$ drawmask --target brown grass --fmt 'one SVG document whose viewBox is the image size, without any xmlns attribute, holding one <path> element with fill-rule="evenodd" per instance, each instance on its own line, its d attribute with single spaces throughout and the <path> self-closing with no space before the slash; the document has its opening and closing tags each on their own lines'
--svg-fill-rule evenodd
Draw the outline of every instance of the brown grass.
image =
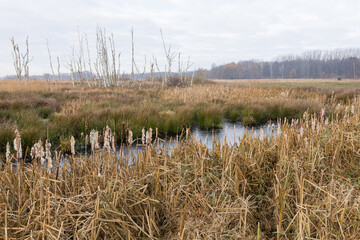
<svg viewBox="0 0 360 240">
<path fill-rule="evenodd" d="M 115 157 L 105 151 L 76 157 L 59 155 L 50 171 L 35 162 L 29 165 L 22 164 L 22 171 L 15 171 L 12 163 L 3 163 L 0 170 L 0 237 L 9 239 L 189 239 L 360 239 L 360 218 L 359 214 L 360 194 L 360 157 L 359 153 L 360 139 L 358 128 L 360 124 L 359 101 L 354 100 L 351 105 L 338 107 L 331 121 L 323 116 L 305 114 L 303 118 L 290 124 L 283 123 L 278 135 L 275 131 L 271 137 L 262 140 L 248 133 L 235 145 L 221 144 L 215 141 L 212 150 L 191 138 L 176 143 L 172 149 L 150 145 L 129 164 L 123 157 Z M 351 113 L 352 105 L 355 112 Z"/>
</svg>

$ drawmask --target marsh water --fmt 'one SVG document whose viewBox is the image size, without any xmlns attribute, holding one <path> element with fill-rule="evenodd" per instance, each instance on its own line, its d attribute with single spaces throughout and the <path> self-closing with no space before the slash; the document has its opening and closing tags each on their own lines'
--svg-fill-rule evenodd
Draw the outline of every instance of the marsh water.
<svg viewBox="0 0 360 240">
<path fill-rule="evenodd" d="M 222 122 L 222 128 L 220 128 L 209 130 L 202 129 L 199 127 L 195 127 L 191 129 L 191 133 L 192 137 L 195 141 L 200 142 L 208 147 L 209 149 L 213 149 L 213 143 L 217 141 L 222 144 L 226 143 L 232 145 L 239 142 L 244 136 L 245 134 L 250 135 L 254 135 L 259 136 L 261 129 L 263 129 L 263 137 L 270 137 L 271 134 L 273 137 L 277 130 L 277 124 L 269 124 L 253 128 L 245 127 L 240 123 Z M 137 157 L 144 150 L 145 146 L 138 144 L 135 142 L 130 149 L 118 149 L 117 154 L 119 158 L 126 156 L 132 158 Z M 169 150 L 169 154 L 171 154 L 171 149 L 175 147 L 179 143 L 176 136 L 170 138 L 166 138 L 156 142 L 155 147 L 158 147 L 158 149 L 163 149 L 164 147 Z"/>
<path fill-rule="evenodd" d="M 245 127 L 240 123 L 222 122 L 222 128 L 218 128 L 210 130 L 201 129 L 200 127 L 193 127 L 190 132 L 192 137 L 195 141 L 200 142 L 205 145 L 210 149 L 214 148 L 213 147 L 213 143 L 216 142 L 223 144 L 228 143 L 226 144 L 232 145 L 239 142 L 245 135 L 253 135 L 259 136 L 261 129 L 263 129 L 263 138 L 274 136 L 277 130 L 277 124 L 269 124 L 261 126 L 254 128 Z M 131 147 L 117 148 L 116 155 L 119 160 L 127 162 L 130 164 L 136 159 L 144 152 L 145 146 L 140 144 L 141 140 L 137 140 Z M 160 152 L 166 150 L 170 156 L 171 154 L 172 150 L 176 145 L 181 143 L 181 141 L 178 141 L 177 137 L 166 137 L 163 139 L 158 139 L 153 147 Z M 79 159 L 86 153 L 80 153 L 74 156 L 74 159 Z M 101 149 L 96 153 L 100 156 L 107 153 Z M 16 161 L 14 164 L 14 171 L 19 167 Z M 64 162 L 62 160 L 60 164 L 61 166 Z M 90 152 L 85 155 L 89 156 Z M 65 159 L 69 157 L 70 156 L 65 156 Z"/>
<path fill-rule="evenodd" d="M 259 136 L 261 128 L 263 128 L 263 136 L 266 137 L 272 133 L 277 130 L 277 125 L 266 125 L 260 126 L 255 128 L 245 127 L 240 123 L 223 122 L 222 124 L 223 128 L 219 129 L 209 130 L 203 130 L 197 127 L 191 131 L 193 137 L 204 144 L 209 148 L 213 148 L 212 147 L 213 140 L 217 140 L 223 144 L 225 143 L 230 144 L 239 143 L 239 140 L 246 134 L 256 134 L 256 136 Z"/>
</svg>

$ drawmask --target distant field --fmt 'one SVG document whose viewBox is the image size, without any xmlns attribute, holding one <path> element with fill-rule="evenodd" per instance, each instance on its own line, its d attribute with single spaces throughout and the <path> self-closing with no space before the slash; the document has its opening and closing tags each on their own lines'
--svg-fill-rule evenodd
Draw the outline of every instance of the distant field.
<svg viewBox="0 0 360 240">
<path fill-rule="evenodd" d="M 237 79 L 233 80 L 223 79 L 213 80 L 214 82 L 223 84 L 238 85 L 251 86 L 274 87 L 287 87 L 291 88 L 298 87 L 313 87 L 327 89 L 331 89 L 340 88 L 345 89 L 360 88 L 360 80 L 345 79 L 340 81 L 332 79 L 323 79 L 325 80 L 319 79 Z"/>
</svg>

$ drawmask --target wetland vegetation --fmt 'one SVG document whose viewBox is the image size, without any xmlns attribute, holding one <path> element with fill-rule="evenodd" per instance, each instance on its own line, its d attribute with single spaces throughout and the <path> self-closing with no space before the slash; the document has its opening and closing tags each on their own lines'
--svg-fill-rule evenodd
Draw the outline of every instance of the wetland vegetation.
<svg viewBox="0 0 360 240">
<path fill-rule="evenodd" d="M 172 87 L 162 88 L 153 86 L 113 88 L 72 87 L 69 82 L 61 85 L 48 85 L 41 81 L 18 82 L 9 80 L 0 82 L 0 138 L 1 150 L 0 171 L 0 239 L 111 239 L 353 239 L 359 239 L 360 170 L 359 149 L 360 104 L 356 89 L 343 89 L 309 88 L 247 85 L 226 85 L 214 83 L 189 87 Z M 224 120 L 249 126 L 260 126 L 271 121 L 278 124 L 277 129 L 268 135 L 262 127 L 257 134 L 248 132 L 232 144 L 212 137 L 211 148 L 197 140 L 185 129 L 197 126 L 202 129 L 221 128 Z M 137 137 L 143 144 L 143 150 L 129 159 L 123 157 L 122 152 L 128 149 Z M 165 135 L 176 136 L 172 145 L 157 144 Z"/>
</svg>

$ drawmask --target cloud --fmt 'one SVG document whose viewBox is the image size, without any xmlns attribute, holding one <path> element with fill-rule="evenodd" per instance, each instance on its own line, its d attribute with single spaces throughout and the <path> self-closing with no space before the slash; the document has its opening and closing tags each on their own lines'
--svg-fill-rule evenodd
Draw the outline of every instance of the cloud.
<svg viewBox="0 0 360 240">
<path fill-rule="evenodd" d="M 108 33 L 112 32 L 116 41 L 116 49 L 122 53 L 122 69 L 129 72 L 131 60 L 131 49 L 130 28 L 134 26 L 136 58 L 142 64 L 146 53 L 148 60 L 154 55 L 161 61 L 165 61 L 159 29 L 162 28 L 166 42 L 171 45 L 174 51 L 181 52 L 184 57 L 189 55 L 197 67 L 209 67 L 213 62 L 218 64 L 252 58 L 268 60 L 280 54 L 299 53 L 308 49 L 332 49 L 342 47 L 359 47 L 360 30 L 357 26 L 360 20 L 360 2 L 353 0 L 336 1 L 332 0 L 305 1 L 285 0 L 237 0 L 226 0 L 222 1 L 210 0 L 175 0 L 167 1 L 163 0 L 143 1 L 139 0 L 127 1 L 108 0 L 104 1 L 86 0 L 65 0 L 61 1 L 45 0 L 14 0 L 0 2 L 0 7 L 3 11 L 0 17 L 0 76 L 14 73 L 12 63 L 10 38 L 14 36 L 22 48 L 27 35 L 29 36 L 30 52 L 34 59 L 30 66 L 31 73 L 41 74 L 50 71 L 46 42 L 48 40 L 54 58 L 58 56 L 62 59 L 62 71 L 68 71 L 65 67 L 71 53 L 72 46 L 77 44 L 77 26 L 87 34 L 92 55 L 95 55 L 96 26 L 104 26 Z"/>
</svg>

